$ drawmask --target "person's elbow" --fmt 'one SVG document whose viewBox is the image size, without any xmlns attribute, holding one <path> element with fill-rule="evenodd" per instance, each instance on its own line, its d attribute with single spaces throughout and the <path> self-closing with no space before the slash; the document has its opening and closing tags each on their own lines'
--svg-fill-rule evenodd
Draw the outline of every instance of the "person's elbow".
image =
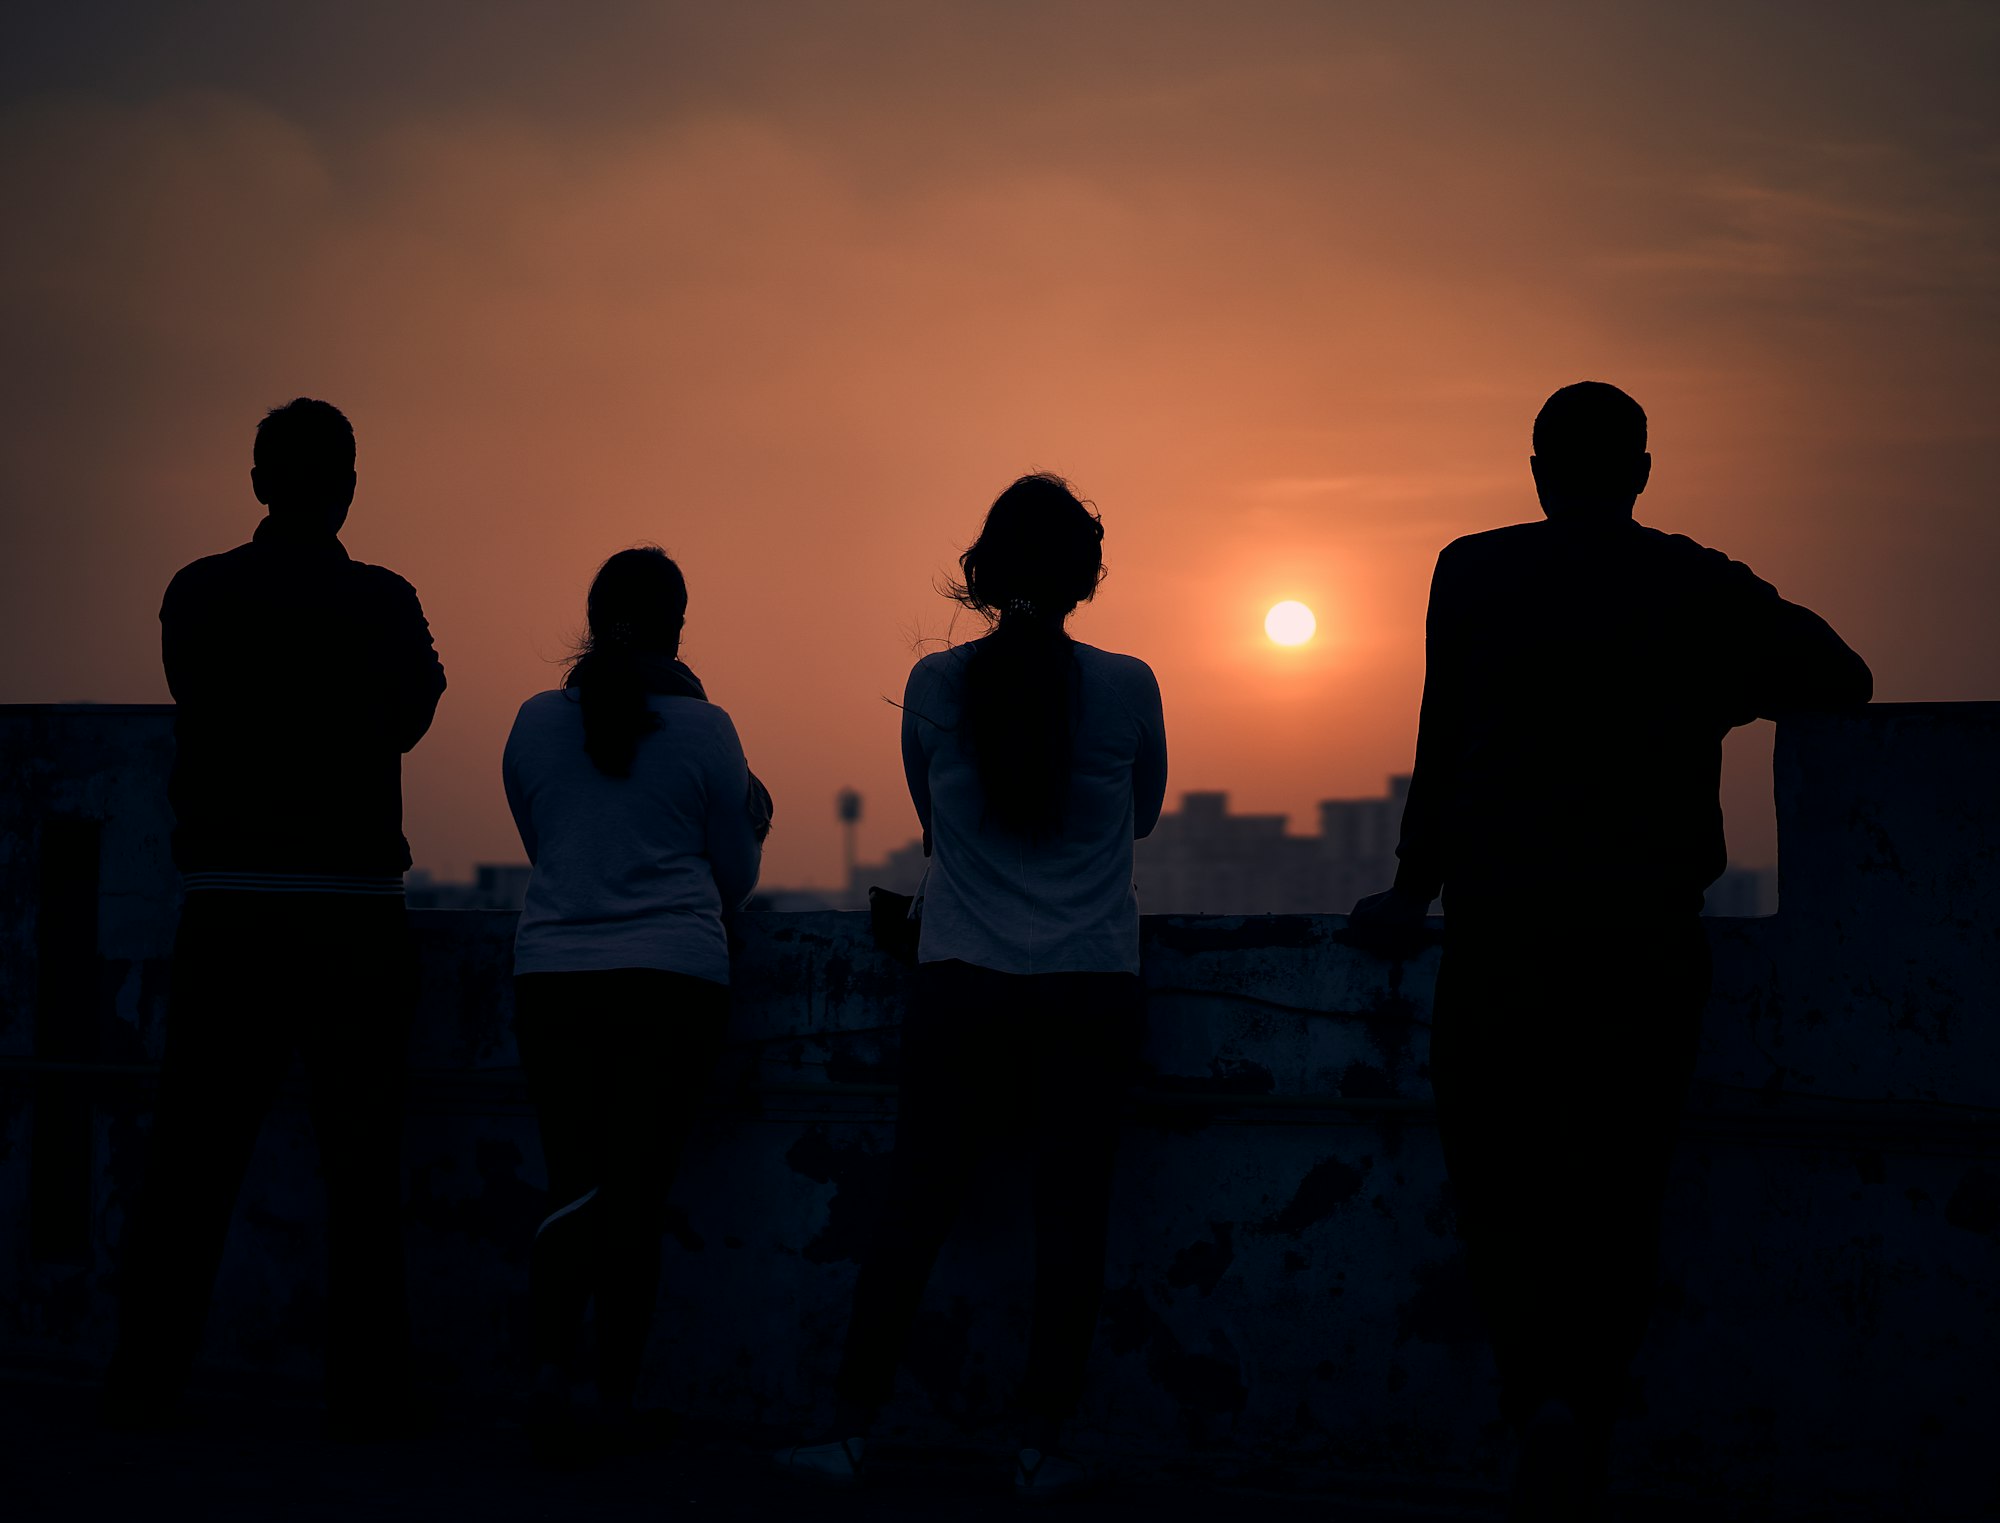
<svg viewBox="0 0 2000 1523">
<path fill-rule="evenodd" d="M 726 909 L 731 912 L 739 911 L 753 895 L 760 877 L 761 851 L 753 847 L 750 851 L 734 858 L 725 864 L 719 864 L 716 876 L 719 895 Z"/>
<path fill-rule="evenodd" d="M 1850 662 L 1841 684 L 1842 692 L 1839 702 L 1842 707 L 1857 707 L 1871 703 L 1874 695 L 1874 684 L 1872 671 L 1863 658 L 1849 651 Z"/>
<path fill-rule="evenodd" d="M 1824 662 L 1810 680 L 1798 684 L 1789 702 L 1779 708 L 1807 711 L 1835 711 L 1862 707 L 1872 701 L 1874 688 L 1872 671 L 1861 657 L 1849 649 L 1843 649 L 1831 659 Z"/>
<path fill-rule="evenodd" d="M 413 695 L 405 707 L 399 738 L 400 750 L 406 754 L 413 750 L 429 731 L 446 688 L 446 681 L 441 665 L 436 670 L 433 678 L 422 691 Z"/>
</svg>

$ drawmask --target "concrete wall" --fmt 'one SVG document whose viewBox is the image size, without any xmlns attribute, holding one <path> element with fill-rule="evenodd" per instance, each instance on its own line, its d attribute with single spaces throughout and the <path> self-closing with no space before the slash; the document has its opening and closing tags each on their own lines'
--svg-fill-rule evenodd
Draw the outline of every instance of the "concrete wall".
<svg viewBox="0 0 2000 1523">
<path fill-rule="evenodd" d="M 1989 1505 L 2000 1256 L 2000 1006 L 1999 705 L 1893 707 L 1781 726 L 1777 763 L 1784 910 L 1774 920 L 1710 922 L 1718 970 L 1696 1095 L 1669 1202 L 1662 1291 L 1617 1461 L 1622 1485 L 1757 1514 L 1854 1506 L 1937 1517 Z M 1086 1426 L 1092 1441 L 1127 1452 L 1491 1483 L 1499 1471 L 1491 1370 L 1455 1240 L 1424 1075 L 1437 944 L 1399 965 L 1348 948 L 1340 916 L 1147 920 L 1148 1077 L 1130 1109 Z M 658 1399 L 707 1414 L 797 1426 L 821 1410 L 892 1131 L 897 1028 L 906 975 L 869 946 L 862 916 L 747 916 L 737 957 L 735 1033 L 678 1189 L 651 1381 Z M 109 1345 L 113 1254 L 143 1158 L 147 1059 L 158 1054 L 167 913 L 102 913 L 97 979 L 65 986 L 91 1001 L 96 1055 L 61 1071 L 24 1041 L 36 943 L 15 934 L 0 972 L 5 1109 L 0 1144 L 0 1274 L 9 1357 L 97 1361 Z M 426 978 L 410 1130 L 410 1233 L 419 1333 L 428 1376 L 449 1389 L 490 1392 L 520 1375 L 525 1247 L 544 1206 L 540 1160 L 508 1033 L 509 914 L 417 912 Z M 942 1259 L 889 1423 L 920 1439 L 989 1438 L 1018 1369 L 1026 1322 L 1027 1219 L 1020 1181 L 999 1168 Z M 310 1136 L 294 1097 L 271 1119 L 242 1200 L 207 1345 L 214 1363 L 308 1379 L 316 1369 L 321 1240 Z M 80 1084 L 88 1120 L 85 1181 L 87 1240 L 64 1259 L 32 1244 L 38 1115 Z M 107 853 L 158 839 L 134 817 L 105 824 Z M 108 745 L 112 771 L 149 751 Z"/>
</svg>

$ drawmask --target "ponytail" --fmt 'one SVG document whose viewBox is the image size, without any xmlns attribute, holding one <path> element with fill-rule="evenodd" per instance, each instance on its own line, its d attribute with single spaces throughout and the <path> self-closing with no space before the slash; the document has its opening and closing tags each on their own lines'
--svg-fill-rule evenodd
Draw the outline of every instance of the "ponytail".
<svg viewBox="0 0 2000 1523">
<path fill-rule="evenodd" d="M 629 777 L 640 739 L 658 727 L 660 718 L 650 709 L 642 664 L 629 647 L 594 642 L 576 658 L 564 680 L 564 687 L 577 690 L 582 711 L 585 752 L 602 773 L 617 778 Z"/>
<path fill-rule="evenodd" d="M 617 552 L 605 562 L 592 583 L 587 603 L 589 631 L 562 684 L 578 693 L 584 726 L 584 750 L 601 772 L 615 778 L 629 778 L 641 739 L 660 725 L 647 700 L 656 687 L 652 675 L 662 658 L 671 659 L 677 650 L 687 604 L 686 583 L 678 566 L 658 547 L 646 546 Z"/>
</svg>

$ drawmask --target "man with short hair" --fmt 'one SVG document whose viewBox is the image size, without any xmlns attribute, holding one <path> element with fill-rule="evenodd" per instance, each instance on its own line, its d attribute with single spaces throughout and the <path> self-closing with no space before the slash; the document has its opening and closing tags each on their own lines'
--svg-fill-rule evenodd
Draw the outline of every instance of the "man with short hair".
<svg viewBox="0 0 2000 1523">
<path fill-rule="evenodd" d="M 1444 891 L 1447 940 L 1436 993 L 1431 1065 L 1440 1133 L 1472 1276 L 1484 1308 L 1501 1378 L 1503 1410 L 1525 1439 L 1513 1517 L 1591 1518 L 1602 1505 L 1613 1416 L 1646 1328 L 1670 1156 L 1694 1061 L 1711 974 L 1702 895 L 1727 865 L 1718 793 L 1722 736 L 1733 726 L 1786 711 L 1863 705 L 1872 696 L 1871 672 L 1824 621 L 1720 553 L 1632 520 L 1651 470 L 1644 410 L 1617 387 L 1587 381 L 1555 392 L 1535 420 L 1531 466 L 1545 520 L 1475 534 L 1448 544 L 1436 565 L 1427 624 L 1427 674 L 1394 888 L 1356 904 L 1352 925 L 1362 943 L 1408 946 L 1431 900 Z"/>
<path fill-rule="evenodd" d="M 396 1431 L 408 1411 L 409 1341 L 402 1248 L 400 1142 L 405 1054 L 415 994 L 415 966 L 401 888 L 411 855 L 402 832 L 400 760 L 427 731 L 446 682 L 414 589 L 391 571 L 351 560 L 338 539 L 356 488 L 354 432 L 333 405 L 303 397 L 270 412 L 257 427 L 250 483 L 268 513 L 247 545 L 190 563 L 170 583 L 161 612 L 165 673 L 177 704 L 173 850 L 186 893 L 174 955 L 166 1047 L 145 1179 L 120 1265 L 121 1335 L 104 1394 L 110 1422 L 141 1426 L 165 1420 L 193 1365 L 231 1214 L 258 1131 L 296 1052 L 303 1054 L 327 1197 L 326 1365 L 329 1421 L 336 1432 L 357 1437 Z"/>
</svg>

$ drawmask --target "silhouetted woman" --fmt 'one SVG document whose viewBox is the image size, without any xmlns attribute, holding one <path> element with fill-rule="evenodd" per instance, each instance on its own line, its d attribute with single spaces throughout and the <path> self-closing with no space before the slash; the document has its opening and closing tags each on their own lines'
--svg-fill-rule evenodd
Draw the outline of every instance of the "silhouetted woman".
<svg viewBox="0 0 2000 1523">
<path fill-rule="evenodd" d="M 588 638 L 560 688 L 526 700 L 507 740 L 503 769 L 507 797 L 533 869 L 515 943 L 517 1042 L 540 1129 L 553 1208 L 537 1230 L 529 1263 L 536 1357 L 535 1436 L 544 1458 L 575 1457 L 570 1405 L 586 1304 L 594 1300 L 597 1394 L 609 1429 L 629 1421 L 657 1289 L 665 1199 L 701 1088 L 725 1036 L 730 962 L 723 920 L 755 887 L 770 800 L 750 774 L 733 723 L 677 656 L 688 598 L 681 570 L 658 548 L 621 550 L 603 565 L 588 592 Z"/>
<path fill-rule="evenodd" d="M 787 1470 L 828 1481 L 857 1479 L 867 1430 L 890 1393 L 895 1369 L 936 1255 L 964 1197 L 979 1151 L 1017 1128 L 1031 1154 L 1035 1261 L 1033 1331 L 1017 1407 L 1023 1426 L 1014 1484 L 1031 1498 L 1074 1488 L 1083 1473 L 1060 1449 L 1062 1424 L 1075 1413 L 1101 1297 L 1107 1219 L 1122 1094 L 1136 1062 L 1143 1017 L 1132 843 L 1157 823 L 1166 784 L 1166 752 L 1159 686 L 1144 662 L 1072 641 L 1063 624 L 1102 578 L 1102 524 L 1058 476 L 1036 474 L 1018 479 L 993 503 L 952 595 L 995 622 L 986 637 L 924 658 L 910 673 L 901 741 L 908 784 L 930 851 L 915 981 L 902 1038 L 902 1078 L 890 1201 L 863 1265 L 839 1377 L 836 1438 L 780 1454 Z"/>
</svg>

